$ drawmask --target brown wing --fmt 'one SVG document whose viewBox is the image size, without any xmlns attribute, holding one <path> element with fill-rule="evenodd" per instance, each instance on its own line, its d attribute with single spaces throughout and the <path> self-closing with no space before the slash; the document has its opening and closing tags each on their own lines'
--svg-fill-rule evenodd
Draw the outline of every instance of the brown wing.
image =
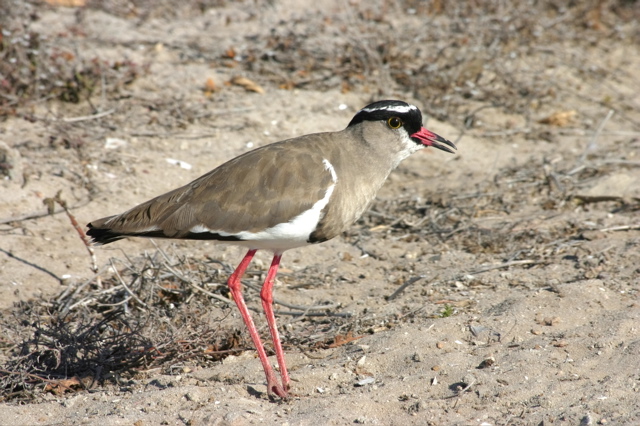
<svg viewBox="0 0 640 426">
<path fill-rule="evenodd" d="M 312 207 L 315 202 L 323 198 L 328 187 L 332 184 L 331 175 L 324 167 L 322 153 L 308 146 L 323 143 L 324 135 L 316 134 L 268 145 L 235 158 L 188 184 L 146 202 L 120 215 L 103 218 L 90 223 L 88 233 L 97 243 L 106 243 L 129 236 L 234 240 L 225 236 L 208 233 L 195 234 L 190 231 L 195 227 L 203 226 L 211 230 L 231 234 L 243 231 L 256 232 L 290 220 Z"/>
</svg>

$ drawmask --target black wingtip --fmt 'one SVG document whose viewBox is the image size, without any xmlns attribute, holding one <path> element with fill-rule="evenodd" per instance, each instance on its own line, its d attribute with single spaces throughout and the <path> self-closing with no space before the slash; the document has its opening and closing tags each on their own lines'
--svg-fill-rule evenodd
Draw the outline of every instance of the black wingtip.
<svg viewBox="0 0 640 426">
<path fill-rule="evenodd" d="M 87 236 L 91 237 L 91 242 L 98 245 L 104 245 L 124 238 L 124 236 L 115 232 L 108 228 L 96 228 L 90 223 L 86 225 L 89 229 L 86 231 Z"/>
</svg>

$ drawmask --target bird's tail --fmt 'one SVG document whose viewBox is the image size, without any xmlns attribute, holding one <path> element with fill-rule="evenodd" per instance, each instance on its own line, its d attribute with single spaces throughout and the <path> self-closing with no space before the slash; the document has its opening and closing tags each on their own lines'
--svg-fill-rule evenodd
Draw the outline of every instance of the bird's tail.
<svg viewBox="0 0 640 426">
<path fill-rule="evenodd" d="M 111 217 L 107 217 L 87 224 L 88 229 L 86 233 L 91 239 L 93 243 L 101 245 L 110 243 L 129 236 L 122 233 L 114 231 L 113 229 L 107 226 L 104 226 Z"/>
</svg>

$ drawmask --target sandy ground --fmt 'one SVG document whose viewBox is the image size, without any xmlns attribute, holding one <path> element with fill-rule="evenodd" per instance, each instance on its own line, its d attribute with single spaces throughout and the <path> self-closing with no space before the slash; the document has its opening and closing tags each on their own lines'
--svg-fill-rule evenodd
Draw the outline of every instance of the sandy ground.
<svg viewBox="0 0 640 426">
<path fill-rule="evenodd" d="M 286 252 L 275 298 L 299 306 L 326 304 L 349 318 L 279 316 L 295 395 L 289 402 L 268 400 L 262 369 L 250 346 L 221 361 L 207 362 L 197 356 L 123 374 L 105 375 L 93 389 L 54 393 L 37 388 L 32 398 L 2 396 L 0 424 L 187 424 L 192 425 L 443 424 L 640 424 L 640 107 L 638 22 L 603 12 L 596 25 L 568 25 L 583 32 L 523 51 L 518 36 L 503 54 L 480 64 L 483 71 L 469 80 L 465 75 L 479 65 L 469 54 L 472 43 L 450 18 L 416 2 L 380 8 L 331 1 L 305 2 L 274 1 L 268 6 L 229 2 L 197 12 L 142 14 L 143 6 L 118 14 L 107 8 L 55 8 L 39 5 L 30 29 L 58 41 L 60 49 L 88 61 L 94 58 L 138 66 L 136 79 L 76 103 L 47 99 L 22 106 L 1 120 L 0 139 L 18 159 L 0 186 L 0 306 L 4 325 L 23 314 L 20 307 L 32 300 L 49 301 L 93 277 L 90 256 L 64 213 L 47 215 L 42 200 L 60 193 L 80 223 L 119 212 L 195 178 L 223 162 L 254 147 L 302 134 L 343 129 L 357 110 L 376 98 L 399 98 L 415 104 L 431 115 L 426 127 L 456 142 L 457 155 L 427 149 L 406 160 L 392 175 L 368 213 L 341 237 L 322 245 Z M 421 68 L 407 86 L 374 48 L 377 44 L 399 48 L 398 62 L 406 55 L 465 62 L 450 98 L 435 97 L 437 69 Z M 199 242 L 155 242 L 178 264 L 202 265 L 209 257 L 229 266 L 240 261 L 242 250 Z M 124 241 L 95 250 L 104 282 L 114 277 L 108 258 L 137 262 L 158 250 L 150 241 Z M 367 58 L 360 75 L 343 76 L 350 63 L 330 74 L 332 55 L 308 56 L 336 44 L 344 39 L 337 57 L 352 48 Z M 198 312 L 198 321 L 219 321 L 223 329 L 244 331 L 238 313 L 212 298 L 210 311 Z M 1 367 L 5 374 L 20 353 L 20 339 L 31 339 L 27 326 L 2 339 Z M 245 76 L 265 90 L 259 93 L 228 83 L 235 76 Z M 427 22 L 441 29 L 441 39 L 413 37 Z M 271 258 L 259 253 L 252 282 L 258 283 Z M 543 32 L 557 19 L 550 14 L 539 16 Z M 225 275 L 200 283 L 223 289 Z M 465 23 L 482 27 L 480 15 L 470 12 Z M 312 345 L 339 337 L 353 339 L 339 344 Z M 247 290 L 250 305 L 260 306 L 256 291 Z M 523 93 L 519 84 L 527 86 L 533 95 L 512 104 Z M 387 297 L 409 281 L 407 287 L 393 298 Z M 166 159 L 180 160 L 191 168 L 169 163 Z M 461 39 L 446 45 L 447 34 Z"/>
</svg>

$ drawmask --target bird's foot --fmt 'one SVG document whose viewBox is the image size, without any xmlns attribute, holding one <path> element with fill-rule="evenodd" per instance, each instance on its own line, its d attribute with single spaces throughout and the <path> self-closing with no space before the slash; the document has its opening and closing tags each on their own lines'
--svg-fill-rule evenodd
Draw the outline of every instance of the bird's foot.
<svg viewBox="0 0 640 426">
<path fill-rule="evenodd" d="M 269 380 L 267 384 L 267 392 L 269 397 L 273 399 L 273 398 L 278 397 L 283 400 L 289 399 L 289 384 L 282 386 L 275 380 Z"/>
</svg>

